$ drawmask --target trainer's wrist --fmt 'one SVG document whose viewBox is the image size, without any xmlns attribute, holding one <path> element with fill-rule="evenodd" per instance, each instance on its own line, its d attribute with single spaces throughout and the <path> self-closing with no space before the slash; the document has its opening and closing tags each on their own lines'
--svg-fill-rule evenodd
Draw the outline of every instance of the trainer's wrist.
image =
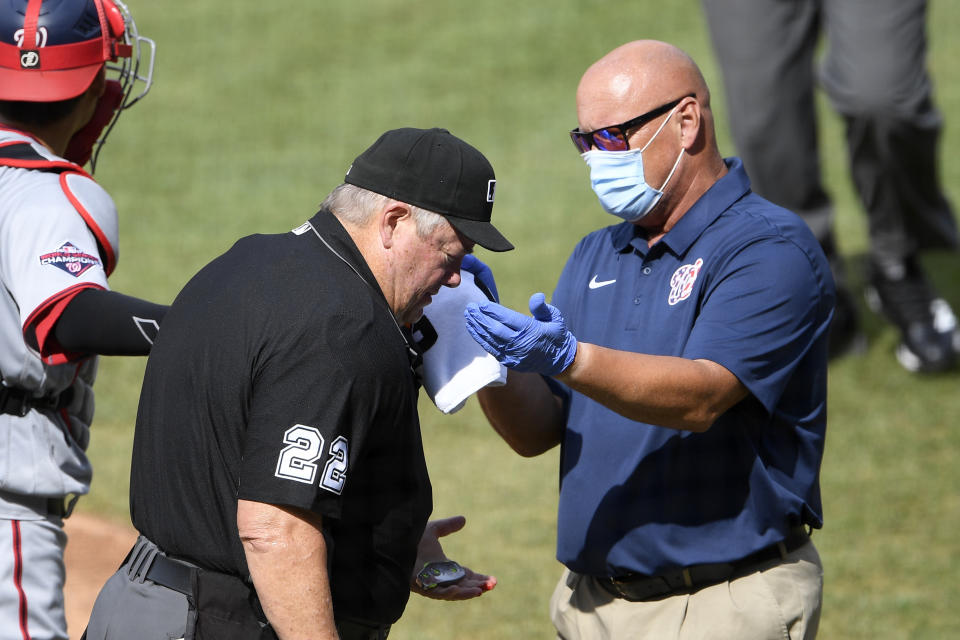
<svg viewBox="0 0 960 640">
<path fill-rule="evenodd" d="M 564 382 L 571 379 L 576 375 L 576 371 L 580 366 L 584 358 L 587 357 L 584 353 L 584 346 L 590 347 L 586 345 L 575 338 L 571 336 L 573 340 L 572 352 L 572 357 L 562 371 L 552 375 L 559 381 Z"/>
</svg>

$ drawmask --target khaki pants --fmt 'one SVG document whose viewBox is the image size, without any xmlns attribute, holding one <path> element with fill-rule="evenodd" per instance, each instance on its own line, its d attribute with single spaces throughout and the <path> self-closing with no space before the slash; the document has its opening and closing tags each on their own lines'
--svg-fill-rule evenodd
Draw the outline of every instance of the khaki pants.
<svg viewBox="0 0 960 640">
<path fill-rule="evenodd" d="M 700 590 L 691 594 L 680 594 L 649 601 L 633 602 L 613 597 L 593 578 L 565 570 L 550 602 L 551 618 L 561 640 L 811 640 L 816 636 L 821 610 L 823 578 L 821 561 L 813 544 L 809 543 L 788 554 L 786 558 L 758 566 L 754 572 Z"/>
</svg>

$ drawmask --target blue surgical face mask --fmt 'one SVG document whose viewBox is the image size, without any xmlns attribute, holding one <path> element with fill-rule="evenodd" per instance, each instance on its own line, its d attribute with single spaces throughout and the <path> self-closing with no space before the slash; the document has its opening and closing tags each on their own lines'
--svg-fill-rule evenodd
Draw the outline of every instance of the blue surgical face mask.
<svg viewBox="0 0 960 640">
<path fill-rule="evenodd" d="M 591 171 L 591 185 L 605 211 L 629 222 L 635 222 L 646 216 L 659 201 L 667 184 L 678 166 L 684 152 L 682 147 L 670 172 L 658 190 L 646 183 L 643 167 L 642 152 L 650 145 L 673 115 L 673 110 L 643 148 L 623 151 L 607 151 L 595 149 L 581 154 Z"/>
</svg>

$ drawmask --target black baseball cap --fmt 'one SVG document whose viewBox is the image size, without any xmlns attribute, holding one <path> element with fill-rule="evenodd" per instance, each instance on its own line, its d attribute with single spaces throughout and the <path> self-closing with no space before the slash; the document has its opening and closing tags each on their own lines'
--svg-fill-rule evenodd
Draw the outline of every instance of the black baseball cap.
<svg viewBox="0 0 960 640">
<path fill-rule="evenodd" d="M 489 250 L 500 252 L 515 248 L 490 222 L 496 185 L 495 174 L 488 160 L 475 148 L 441 128 L 424 129 L 402 128 L 388 131 L 356 158 L 345 176 L 345 182 L 418 207 L 443 215 L 455 229 L 472 241 Z"/>
</svg>

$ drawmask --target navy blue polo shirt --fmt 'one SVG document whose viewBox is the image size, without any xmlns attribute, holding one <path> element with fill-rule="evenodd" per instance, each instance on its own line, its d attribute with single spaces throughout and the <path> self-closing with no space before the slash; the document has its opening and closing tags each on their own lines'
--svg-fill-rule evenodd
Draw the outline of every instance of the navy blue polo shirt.
<svg viewBox="0 0 960 640">
<path fill-rule="evenodd" d="M 829 266 L 815 238 L 799 217 L 753 194 L 740 160 L 728 159 L 728 173 L 712 186 L 661 240 L 649 248 L 642 229 L 626 222 L 591 233 L 578 244 L 560 276 L 553 300 L 578 340 L 619 350 L 713 361 L 730 370 L 751 393 L 702 434 L 634 422 L 559 384 L 569 415 L 562 445 L 557 558 L 574 571 L 590 575 L 655 574 L 675 567 L 736 560 L 784 538 L 791 525 L 823 526 L 819 479 L 826 427 L 827 330 L 833 313 L 835 290 Z"/>
</svg>

